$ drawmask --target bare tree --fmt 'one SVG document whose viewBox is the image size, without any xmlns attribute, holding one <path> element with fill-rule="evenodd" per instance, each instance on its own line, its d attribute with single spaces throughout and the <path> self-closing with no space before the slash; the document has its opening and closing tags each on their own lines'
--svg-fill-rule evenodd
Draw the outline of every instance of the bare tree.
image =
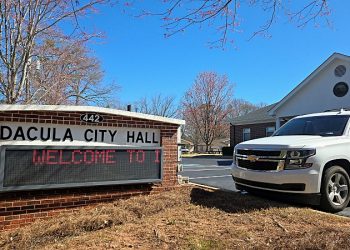
<svg viewBox="0 0 350 250">
<path fill-rule="evenodd" d="M 27 79 L 28 85 L 25 89 L 26 93 L 19 101 L 26 104 L 66 104 L 67 101 L 66 92 L 68 82 L 72 81 L 73 77 L 71 69 L 72 65 L 78 63 L 73 59 L 77 54 L 75 50 L 70 48 L 74 43 L 69 45 L 68 41 L 57 42 L 53 39 L 46 39 L 43 43 L 35 48 L 34 52 L 36 56 L 34 61 L 30 61 Z"/>
<path fill-rule="evenodd" d="M 234 99 L 230 102 L 229 107 L 230 111 L 227 117 L 227 121 L 232 121 L 233 118 L 244 115 L 263 107 L 267 106 L 267 104 L 263 103 L 254 104 L 246 100 L 242 99 Z"/>
<path fill-rule="evenodd" d="M 26 89 L 26 98 L 22 103 L 53 104 L 72 104 L 77 105 L 95 103 L 95 104 L 105 106 L 112 92 L 118 91 L 119 87 L 115 84 L 104 88 L 101 83 L 103 75 L 99 61 L 93 57 L 87 48 L 85 40 L 68 39 L 57 42 L 49 39 L 45 41 L 42 45 L 36 48 L 35 53 L 37 58 L 35 63 L 30 63 L 28 81 L 31 89 Z"/>
<path fill-rule="evenodd" d="M 178 108 L 175 102 L 175 97 L 171 96 L 162 96 L 161 93 L 150 98 L 146 97 L 143 97 L 139 102 L 138 100 L 135 104 L 135 108 L 136 108 L 138 112 L 144 113 L 161 116 L 168 117 L 177 117 L 178 115 Z"/>
<path fill-rule="evenodd" d="M 64 20 L 71 20 L 78 29 L 77 21 L 79 16 L 85 15 L 92 11 L 95 5 L 103 2 L 105 0 L 90 0 L 81 2 L 70 0 L 12 0 L 0 1 L 0 94 L 4 99 L 6 103 L 15 103 L 19 101 L 26 90 L 30 89 L 28 80 L 29 68 L 31 63 L 35 57 L 34 51 L 36 46 L 40 45 L 45 37 L 54 35 L 56 29 L 58 29 L 57 25 Z"/>
<path fill-rule="evenodd" d="M 71 76 L 72 80 L 67 82 L 66 95 L 66 99 L 71 103 L 75 105 L 94 103 L 101 106 L 105 106 L 109 101 L 111 99 L 111 95 L 114 94 L 120 90 L 120 87 L 116 84 L 110 84 L 107 86 L 103 86 L 101 82 L 103 75 L 103 73 L 100 66 L 100 62 L 94 57 L 88 56 L 87 52 L 84 47 L 80 47 L 71 53 L 76 56 L 75 57 L 70 65 L 69 69 L 70 71 L 69 75 Z"/>
<path fill-rule="evenodd" d="M 261 34 L 266 35 L 269 30 L 274 23 L 281 12 L 286 15 L 290 22 L 295 22 L 298 27 L 304 26 L 311 22 L 316 22 L 320 18 L 324 19 L 328 22 L 327 16 L 331 15 L 327 0 L 311 0 L 299 2 L 300 1 L 264 0 L 200 0 L 196 1 L 190 0 L 167 0 L 163 1 L 165 5 L 165 11 L 158 13 L 144 11 L 142 15 L 157 15 L 161 17 L 164 22 L 164 26 L 166 31 L 165 36 L 168 37 L 183 31 L 194 25 L 200 26 L 207 24 L 210 26 L 215 27 L 220 34 L 217 40 L 212 41 L 213 46 L 224 46 L 228 39 L 229 35 L 238 31 L 242 21 L 240 14 L 245 12 L 240 9 L 249 8 L 259 8 L 263 11 L 262 15 L 266 16 L 265 22 L 253 32 L 252 37 Z M 245 15 L 244 19 L 248 19 Z"/>
<path fill-rule="evenodd" d="M 186 120 L 186 124 L 182 126 L 182 138 L 188 140 L 193 143 L 194 147 L 194 152 L 198 152 L 199 145 L 203 142 L 202 141 L 200 133 L 195 121 L 191 115 L 185 113 L 188 111 L 186 110 L 183 111 L 184 117 L 182 117 Z"/>
<path fill-rule="evenodd" d="M 221 76 L 214 72 L 205 72 L 198 75 L 193 85 L 185 94 L 182 102 L 183 108 L 183 114 L 185 119 L 188 123 L 190 129 L 196 129 L 195 133 L 198 133 L 201 139 L 206 146 L 206 151 L 208 151 L 209 147 L 215 139 L 221 138 L 228 130 L 228 123 L 225 121 L 230 111 L 229 106 L 230 101 L 233 95 L 233 84 L 229 83 L 228 79 L 225 75 Z"/>
</svg>

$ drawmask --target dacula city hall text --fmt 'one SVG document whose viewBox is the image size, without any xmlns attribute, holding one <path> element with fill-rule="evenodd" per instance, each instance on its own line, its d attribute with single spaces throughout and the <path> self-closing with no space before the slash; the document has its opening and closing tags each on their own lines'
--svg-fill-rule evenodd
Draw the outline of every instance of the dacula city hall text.
<svg viewBox="0 0 350 250">
<path fill-rule="evenodd" d="M 66 128 L 64 132 L 60 136 L 56 128 L 44 127 L 34 127 L 22 128 L 22 126 L 18 126 L 16 129 L 10 128 L 12 127 L 2 125 L 0 128 L 0 140 L 11 140 L 15 141 L 19 140 L 26 141 L 26 140 L 31 141 L 39 140 L 44 141 L 63 142 L 68 141 L 74 141 L 74 137 L 72 132 L 70 128 Z M 113 143 L 116 139 L 118 130 L 104 129 L 86 129 L 83 133 L 83 137 L 86 142 L 102 142 L 109 141 Z M 159 142 L 154 133 L 143 132 L 127 131 L 126 138 L 126 143 L 159 143 Z"/>
</svg>

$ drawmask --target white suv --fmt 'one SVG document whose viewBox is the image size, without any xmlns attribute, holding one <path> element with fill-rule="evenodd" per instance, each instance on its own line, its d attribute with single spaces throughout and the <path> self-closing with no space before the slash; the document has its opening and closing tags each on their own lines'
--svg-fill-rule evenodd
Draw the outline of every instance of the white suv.
<svg viewBox="0 0 350 250">
<path fill-rule="evenodd" d="M 349 177 L 350 173 L 350 112 L 342 110 L 338 112 L 328 112 L 306 115 L 293 118 L 269 137 L 247 141 L 237 145 L 234 150 L 232 175 L 237 189 L 252 192 L 259 190 L 265 192 L 274 191 L 272 192 L 286 193 L 301 198 L 308 203 L 320 205 L 323 210 L 334 212 L 341 211 L 348 205 L 350 197 L 349 189 L 350 185 Z"/>
</svg>

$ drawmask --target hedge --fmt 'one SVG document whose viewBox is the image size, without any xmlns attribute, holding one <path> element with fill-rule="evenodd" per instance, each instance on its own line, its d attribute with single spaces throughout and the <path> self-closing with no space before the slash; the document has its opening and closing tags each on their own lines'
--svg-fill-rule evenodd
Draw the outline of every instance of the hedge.
<svg viewBox="0 0 350 250">
<path fill-rule="evenodd" d="M 233 154 L 234 147 L 222 147 L 222 155 L 225 156 L 232 156 Z"/>
</svg>

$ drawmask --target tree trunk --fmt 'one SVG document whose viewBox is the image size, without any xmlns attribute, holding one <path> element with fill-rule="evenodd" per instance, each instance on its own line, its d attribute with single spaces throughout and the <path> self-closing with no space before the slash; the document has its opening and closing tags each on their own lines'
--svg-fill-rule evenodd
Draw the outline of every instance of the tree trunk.
<svg viewBox="0 0 350 250">
<path fill-rule="evenodd" d="M 208 144 L 206 144 L 206 150 L 204 151 L 208 152 L 209 150 L 210 145 Z"/>
</svg>

